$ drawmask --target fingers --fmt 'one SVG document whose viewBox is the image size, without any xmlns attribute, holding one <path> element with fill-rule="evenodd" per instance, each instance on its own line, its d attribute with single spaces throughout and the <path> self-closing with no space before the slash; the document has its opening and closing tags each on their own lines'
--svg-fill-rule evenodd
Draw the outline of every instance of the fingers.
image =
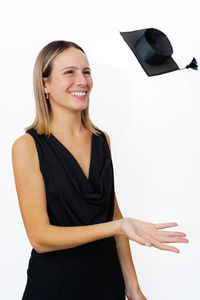
<svg viewBox="0 0 200 300">
<path fill-rule="evenodd" d="M 179 253 L 180 251 L 178 248 L 164 244 L 165 243 L 189 243 L 188 239 L 185 239 L 186 235 L 184 232 L 172 231 L 164 231 L 159 229 L 162 229 L 176 226 L 179 224 L 175 222 L 162 223 L 152 224 L 154 223 L 143 222 L 139 220 L 134 219 L 130 219 L 129 221 L 130 223 L 134 221 L 134 225 L 133 227 L 134 229 L 132 233 L 128 235 L 128 238 L 142 245 L 151 246 L 149 247 L 153 246 L 161 250 L 171 251 L 172 252 Z"/>
<path fill-rule="evenodd" d="M 163 231 L 161 229 L 159 232 L 159 229 L 156 233 L 155 231 L 154 234 L 149 237 L 151 238 L 155 238 L 153 239 L 157 240 L 162 243 L 187 243 L 190 241 L 186 238 L 183 237 L 186 237 L 186 234 L 182 232 Z"/>
<path fill-rule="evenodd" d="M 169 223 L 159 223 L 155 224 L 156 229 L 162 229 L 170 227 L 173 227 L 179 225 L 175 222 L 171 222 Z"/>
<path fill-rule="evenodd" d="M 160 236 L 169 236 L 173 237 L 177 236 L 182 237 L 186 237 L 186 234 L 182 232 L 167 231 L 157 231 L 157 234 Z"/>
<path fill-rule="evenodd" d="M 155 240 L 152 240 L 150 241 L 153 246 L 161 250 L 171 251 L 172 252 L 179 253 L 180 251 L 178 248 L 171 246 L 166 245 L 159 242 Z"/>
<path fill-rule="evenodd" d="M 188 239 L 182 238 L 172 237 L 160 236 L 159 238 L 159 242 L 164 243 L 187 243 L 189 242 Z"/>
</svg>

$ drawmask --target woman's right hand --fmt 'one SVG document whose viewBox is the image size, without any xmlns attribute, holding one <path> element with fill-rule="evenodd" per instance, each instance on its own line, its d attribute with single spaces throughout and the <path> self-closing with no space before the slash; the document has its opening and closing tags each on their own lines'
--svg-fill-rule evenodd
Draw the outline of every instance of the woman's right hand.
<svg viewBox="0 0 200 300">
<path fill-rule="evenodd" d="M 165 250 L 175 252 L 179 254 L 180 250 L 172 246 L 169 246 L 163 243 L 189 243 L 188 239 L 182 237 L 186 237 L 186 234 L 182 232 L 172 231 L 167 231 L 159 230 L 170 227 L 177 226 L 178 224 L 174 222 L 168 223 L 161 223 L 153 224 L 155 223 L 146 222 L 132 218 L 127 218 L 121 219 L 121 227 L 122 233 L 126 235 L 127 238 L 136 242 L 142 245 L 145 245 L 150 247 L 153 246 L 161 250 Z"/>
</svg>

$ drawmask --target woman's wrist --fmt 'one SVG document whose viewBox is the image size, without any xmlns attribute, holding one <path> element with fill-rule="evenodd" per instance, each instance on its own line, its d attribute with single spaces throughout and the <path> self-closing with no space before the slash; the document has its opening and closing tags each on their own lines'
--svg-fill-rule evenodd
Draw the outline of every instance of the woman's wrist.
<svg viewBox="0 0 200 300">
<path fill-rule="evenodd" d="M 125 278 L 125 283 L 126 289 L 131 290 L 129 289 L 133 289 L 136 293 L 137 292 L 141 289 L 140 288 L 137 278 L 135 277 L 131 279 L 130 276 L 127 278 Z"/>
<path fill-rule="evenodd" d="M 113 220 L 113 221 L 116 225 L 115 235 L 124 235 L 124 233 L 122 229 L 122 227 L 123 219 L 116 219 L 118 220 Z"/>
</svg>

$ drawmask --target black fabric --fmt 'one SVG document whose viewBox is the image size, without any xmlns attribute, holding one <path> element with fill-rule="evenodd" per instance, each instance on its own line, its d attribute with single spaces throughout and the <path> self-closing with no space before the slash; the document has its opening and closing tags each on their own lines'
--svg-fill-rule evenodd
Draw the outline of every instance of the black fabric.
<svg viewBox="0 0 200 300">
<path fill-rule="evenodd" d="M 160 31 L 156 29 L 151 28 L 146 30 L 144 34 L 137 42 L 135 47 L 137 51 L 139 56 L 147 63 L 154 66 L 158 66 L 162 64 L 169 58 L 170 58 L 173 52 L 172 46 L 166 35 Z"/>
<path fill-rule="evenodd" d="M 96 224 L 106 222 L 113 220 L 114 204 L 114 175 L 112 161 L 110 151 L 104 133 L 98 129 L 101 135 L 92 134 L 92 145 L 90 165 L 89 178 L 87 178 L 72 153 L 52 134 L 49 137 L 45 135 L 38 135 L 33 127 L 32 129 L 25 131 L 33 137 L 37 150 L 40 165 L 40 169 L 44 179 L 47 203 L 47 209 L 51 225 L 62 226 L 80 226 Z M 27 271 L 27 281 L 22 300 L 112 300 L 125 300 L 125 286 L 121 268 L 119 261 L 114 237 L 109 237 L 78 246 L 73 248 L 43 253 L 39 253 L 32 249 Z"/>
</svg>

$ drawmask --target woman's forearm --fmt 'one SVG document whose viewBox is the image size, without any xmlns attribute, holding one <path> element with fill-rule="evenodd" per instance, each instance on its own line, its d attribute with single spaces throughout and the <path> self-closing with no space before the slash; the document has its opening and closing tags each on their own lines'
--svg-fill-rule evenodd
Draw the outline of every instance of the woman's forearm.
<svg viewBox="0 0 200 300">
<path fill-rule="evenodd" d="M 124 235 L 117 235 L 113 238 L 115 238 L 117 251 L 124 279 L 126 287 L 134 287 L 136 290 L 139 289 L 139 285 L 137 277 L 135 268 L 133 262 L 130 248 L 129 239 Z M 117 215 L 119 216 L 115 216 L 115 220 L 119 220 L 123 218 L 122 214 L 120 213 Z"/>
<path fill-rule="evenodd" d="M 40 253 L 53 251 L 66 249 L 71 248 L 100 239 L 123 234 L 121 231 L 121 224 L 120 220 L 114 220 L 107 222 L 93 225 L 79 226 L 67 227 L 63 227 L 51 225 L 47 225 L 43 228 L 39 228 L 37 238 L 34 244 L 35 250 Z"/>
</svg>

